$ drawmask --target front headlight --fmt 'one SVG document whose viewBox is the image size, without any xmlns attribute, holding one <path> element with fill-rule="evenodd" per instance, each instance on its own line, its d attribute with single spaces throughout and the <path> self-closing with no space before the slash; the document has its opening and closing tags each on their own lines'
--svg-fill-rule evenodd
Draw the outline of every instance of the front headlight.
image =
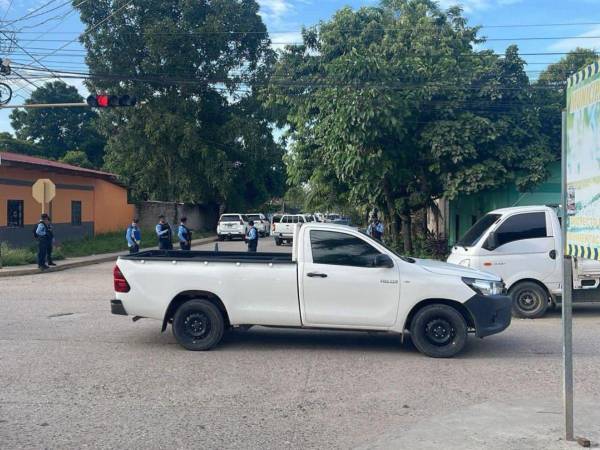
<svg viewBox="0 0 600 450">
<path fill-rule="evenodd" d="M 477 293 L 483 295 L 489 296 L 490 295 L 502 295 L 505 291 L 505 284 L 501 281 L 493 281 L 480 279 L 468 278 L 463 277 L 462 280 Z"/>
</svg>

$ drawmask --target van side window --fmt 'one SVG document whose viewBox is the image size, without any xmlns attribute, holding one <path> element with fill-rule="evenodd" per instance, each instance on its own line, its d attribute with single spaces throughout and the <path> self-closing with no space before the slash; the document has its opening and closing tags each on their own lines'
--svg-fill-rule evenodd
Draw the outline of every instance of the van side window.
<svg viewBox="0 0 600 450">
<path fill-rule="evenodd" d="M 289 223 L 289 216 L 283 216 L 281 219 L 281 223 Z"/>
<path fill-rule="evenodd" d="M 339 265 L 361 267 L 373 267 L 375 258 L 380 252 L 363 240 L 351 235 L 343 233 L 327 231 L 310 231 L 310 238 L 312 251 L 313 263 L 319 264 Z"/>
<path fill-rule="evenodd" d="M 505 222 L 501 224 L 496 233 L 498 244 L 500 246 L 510 242 L 527 239 L 547 237 L 546 220 L 546 216 L 544 212 L 536 212 L 534 213 L 527 213 L 515 215 L 508 218 Z"/>
</svg>

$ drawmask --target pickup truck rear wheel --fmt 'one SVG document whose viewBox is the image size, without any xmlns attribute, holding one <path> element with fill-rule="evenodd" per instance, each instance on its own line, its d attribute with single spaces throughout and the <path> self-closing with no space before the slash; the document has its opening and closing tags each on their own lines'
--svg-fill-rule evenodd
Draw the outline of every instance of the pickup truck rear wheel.
<svg viewBox="0 0 600 450">
<path fill-rule="evenodd" d="M 428 356 L 436 358 L 446 358 L 454 356 L 461 351 L 465 347 L 467 339 L 467 324 L 462 314 L 450 306 L 442 304 L 432 304 L 424 307 L 417 312 L 412 321 L 410 330 L 413 343 L 420 352 Z"/>
<path fill-rule="evenodd" d="M 173 320 L 172 327 L 173 333 L 178 343 L 188 350 L 199 351 L 211 349 L 221 341 L 224 331 L 224 321 L 223 316 L 219 309 L 212 303 L 206 300 L 200 299 L 195 299 L 182 304 L 175 313 Z"/>
<path fill-rule="evenodd" d="M 528 318 L 532 319 L 539 318 L 545 315 L 549 305 L 549 299 L 548 295 L 544 289 L 536 283 L 527 281 L 515 284 L 510 290 L 510 295 L 512 299 L 512 308 L 513 316 L 523 318 Z"/>
<path fill-rule="evenodd" d="M 275 238 L 275 242 L 276 246 L 281 246 L 282 244 L 282 240 L 278 238 Z"/>
</svg>

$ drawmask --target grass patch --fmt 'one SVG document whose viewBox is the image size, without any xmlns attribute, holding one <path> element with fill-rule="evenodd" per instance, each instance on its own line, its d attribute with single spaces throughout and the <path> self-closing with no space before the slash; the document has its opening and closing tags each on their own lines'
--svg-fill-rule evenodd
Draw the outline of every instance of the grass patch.
<svg viewBox="0 0 600 450">
<path fill-rule="evenodd" d="M 87 237 L 79 240 L 65 241 L 60 245 L 63 253 L 66 257 L 74 257 L 94 255 L 105 253 L 110 253 L 122 251 L 126 251 L 128 247 L 125 237 L 125 231 L 120 231 L 101 234 L 91 237 Z M 142 230 L 142 244 L 141 248 L 150 248 L 158 245 L 156 235 L 154 230 Z M 215 233 L 209 232 L 193 232 L 193 239 L 212 236 Z M 176 233 L 173 237 L 173 242 L 179 242 Z"/>
<path fill-rule="evenodd" d="M 91 237 L 87 237 L 77 240 L 68 240 L 55 244 L 53 251 L 53 259 L 58 260 L 70 257 L 77 257 L 95 255 L 106 253 L 112 253 L 122 251 L 127 251 L 128 247 L 125 237 L 125 231 L 120 231 L 101 234 Z M 1 249 L 2 266 L 15 266 L 37 263 L 37 246 L 33 246 L 25 248 L 12 248 L 2 242 Z M 142 230 L 142 248 L 149 248 L 157 246 L 157 239 L 154 230 Z M 196 239 L 213 236 L 214 232 L 193 232 L 193 238 Z M 174 243 L 178 243 L 178 237 L 174 235 Z"/>
<path fill-rule="evenodd" d="M 0 257 L 2 262 L 2 266 L 17 266 L 37 263 L 37 247 L 34 246 L 25 248 L 14 248 L 10 247 L 5 243 L 0 243 Z M 59 248 L 53 248 L 53 260 L 60 260 L 64 259 L 64 255 Z"/>
</svg>

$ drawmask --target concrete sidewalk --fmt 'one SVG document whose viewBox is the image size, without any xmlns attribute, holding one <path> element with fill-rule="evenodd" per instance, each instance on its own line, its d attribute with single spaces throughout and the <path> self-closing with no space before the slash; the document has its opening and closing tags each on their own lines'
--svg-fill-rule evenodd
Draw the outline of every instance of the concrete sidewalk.
<svg viewBox="0 0 600 450">
<path fill-rule="evenodd" d="M 16 266 L 11 266 L 0 268 L 0 277 L 6 277 L 46 273 L 60 271 L 72 268 L 79 267 L 106 262 L 114 261 L 120 256 L 128 255 L 128 252 L 121 251 L 119 252 L 109 253 L 79 257 L 67 258 L 57 262 L 57 266 L 51 267 L 46 270 L 40 270 L 36 264 Z M 203 245 L 213 242 L 217 240 L 216 236 L 207 238 L 195 239 L 192 242 L 192 247 Z M 157 249 L 157 247 L 149 247 L 141 250 L 148 250 Z"/>
<path fill-rule="evenodd" d="M 407 429 L 399 430 L 383 436 L 378 441 L 356 447 L 361 450 L 405 449 L 426 450 L 442 449 L 449 450 L 565 450 L 582 448 L 575 442 L 568 442 L 563 439 L 563 420 L 561 401 L 531 399 L 502 403 L 493 401 L 458 410 L 454 413 L 426 419 Z M 580 398 L 575 400 L 575 436 L 590 439 L 593 448 L 597 448 L 600 440 L 600 414 L 597 403 L 588 398 Z"/>
</svg>

